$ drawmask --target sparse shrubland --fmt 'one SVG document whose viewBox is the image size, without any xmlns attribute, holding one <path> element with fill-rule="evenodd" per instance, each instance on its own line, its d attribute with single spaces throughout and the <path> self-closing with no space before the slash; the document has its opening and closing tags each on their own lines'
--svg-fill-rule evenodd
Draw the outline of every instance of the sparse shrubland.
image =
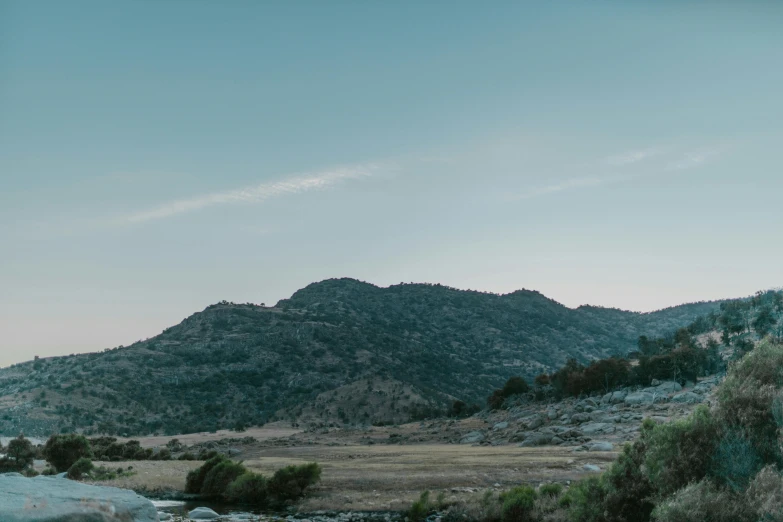
<svg viewBox="0 0 783 522">
<path fill-rule="evenodd" d="M 493 502 L 499 504 L 501 521 L 640 522 L 759 522 L 783 520 L 783 451 L 783 343 L 768 337 L 730 366 L 728 375 L 717 393 L 718 403 L 711 409 L 700 405 L 688 418 L 659 425 L 650 420 L 643 422 L 638 439 L 626 445 L 617 459 L 602 475 L 577 482 L 561 493 L 556 486 L 545 486 L 536 491 L 526 486 L 521 486 L 498 496 Z M 452 508 L 464 520 L 497 521 L 497 511 L 460 506 Z"/>
<path fill-rule="evenodd" d="M 240 463 L 235 462 L 222 455 L 218 455 L 211 458 L 200 467 L 190 472 L 187 477 L 185 492 L 200 495 L 208 499 L 217 499 L 225 501 L 262 507 L 287 505 L 296 501 L 303 497 L 307 489 L 320 481 L 321 467 L 315 463 L 288 466 L 276 471 L 271 478 L 267 479 L 261 475 L 248 470 Z"/>
</svg>

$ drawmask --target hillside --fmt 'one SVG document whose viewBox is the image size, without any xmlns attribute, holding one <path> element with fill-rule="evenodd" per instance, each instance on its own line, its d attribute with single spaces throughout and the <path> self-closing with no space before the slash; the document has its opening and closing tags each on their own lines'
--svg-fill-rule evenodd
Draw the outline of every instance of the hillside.
<svg viewBox="0 0 783 522">
<path fill-rule="evenodd" d="M 454 399 L 483 404 L 487 395 L 512 375 L 531 376 L 557 368 L 570 357 L 585 361 L 636 350 L 638 336 L 659 337 L 719 309 L 720 302 L 689 304 L 645 314 L 585 306 L 572 310 L 536 292 L 523 290 L 504 295 L 459 290 L 438 285 L 404 284 L 383 288 L 346 278 L 313 283 L 272 307 L 224 302 L 210 306 L 149 340 L 102 352 L 30 361 L 0 370 L 0 432 L 15 435 L 20 429 L 31 435 L 76 429 L 122 434 L 182 433 L 284 420 L 326 424 L 399 422 L 440 412 Z"/>
</svg>

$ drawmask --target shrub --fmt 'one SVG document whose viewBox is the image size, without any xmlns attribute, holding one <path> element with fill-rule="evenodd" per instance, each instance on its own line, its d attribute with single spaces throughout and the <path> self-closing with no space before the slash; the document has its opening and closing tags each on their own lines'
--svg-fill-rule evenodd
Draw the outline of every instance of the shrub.
<svg viewBox="0 0 783 522">
<path fill-rule="evenodd" d="M 653 519 L 659 522 L 753 522 L 755 518 L 753 511 L 748 505 L 743 497 L 718 487 L 707 479 L 701 482 L 691 484 L 679 491 L 675 495 L 659 504 L 653 512 Z"/>
<path fill-rule="evenodd" d="M 31 442 L 22 435 L 20 434 L 18 437 L 10 441 L 6 453 L 6 459 L 10 460 L 14 468 L 14 471 L 20 471 L 32 465 L 35 457 L 35 450 Z"/>
<path fill-rule="evenodd" d="M 316 463 L 310 463 L 302 465 L 293 465 L 277 470 L 269 481 L 268 486 L 270 495 L 280 502 L 286 502 L 296 500 L 303 496 L 306 489 L 319 481 L 323 469 Z"/>
<path fill-rule="evenodd" d="M 550 484 L 545 484 L 539 487 L 539 496 L 559 497 L 563 490 L 563 486 L 558 483 L 548 483 Z"/>
<path fill-rule="evenodd" d="M 533 516 L 537 495 L 536 491 L 530 487 L 526 486 L 519 486 L 505 493 L 501 498 L 503 502 L 502 507 L 502 518 L 503 522 L 531 522 L 534 520 Z"/>
<path fill-rule="evenodd" d="M 643 423 L 640 437 L 634 443 L 625 445 L 622 452 L 608 470 L 603 477 L 606 493 L 604 505 L 609 520 L 627 522 L 647 522 L 654 506 L 650 498 L 654 495 L 654 490 L 643 467 L 650 436 L 656 425 L 652 421 L 647 420 Z"/>
<path fill-rule="evenodd" d="M 55 469 L 51 466 L 47 466 L 41 473 L 41 475 L 47 476 L 51 476 L 56 474 L 57 473 Z"/>
<path fill-rule="evenodd" d="M 727 486 L 735 492 L 744 491 L 752 478 L 756 475 L 763 466 L 762 462 L 752 443 L 740 432 L 736 430 L 730 430 L 721 437 L 712 460 L 712 466 L 709 474 L 720 484 Z"/>
<path fill-rule="evenodd" d="M 241 464 L 228 460 L 224 460 L 211 468 L 205 476 L 200 492 L 204 496 L 208 498 L 216 498 L 223 497 L 231 483 L 240 476 L 247 472 L 246 468 Z"/>
<path fill-rule="evenodd" d="M 757 516 L 759 521 L 770 522 L 783 522 L 783 478 L 777 471 L 774 466 L 767 466 L 759 472 L 750 484 L 746 492 L 746 498 L 749 505 L 754 507 Z"/>
<path fill-rule="evenodd" d="M 90 458 L 83 457 L 78 460 L 68 469 L 67 476 L 69 479 L 76 480 L 81 480 L 85 474 L 87 474 L 95 468 Z"/>
<path fill-rule="evenodd" d="M 656 426 L 649 432 L 645 463 L 649 480 L 659 497 L 666 497 L 689 483 L 699 481 L 704 478 L 711 465 L 718 434 L 717 425 L 710 412 L 705 406 L 699 406 L 689 418 Z"/>
<path fill-rule="evenodd" d="M 67 471 L 76 461 L 83 457 L 88 458 L 92 458 L 92 453 L 89 442 L 84 436 L 76 434 L 61 435 L 63 434 L 50 437 L 43 449 L 43 457 L 59 472 Z"/>
<path fill-rule="evenodd" d="M 196 494 L 200 494 L 203 486 L 206 475 L 217 465 L 227 460 L 226 456 L 220 455 L 216 455 L 207 461 L 200 467 L 188 473 L 186 480 L 185 493 Z"/>
<path fill-rule="evenodd" d="M 425 519 L 429 513 L 430 509 L 430 503 L 429 501 L 430 491 L 425 491 L 420 494 L 419 500 L 413 502 L 407 513 L 407 518 L 413 522 L 419 522 Z"/>
<path fill-rule="evenodd" d="M 604 514 L 604 502 L 606 495 L 606 488 L 600 479 L 596 477 L 589 477 L 578 482 L 572 486 L 561 498 L 559 504 L 568 509 L 569 519 L 574 522 L 608 522 Z"/>
<path fill-rule="evenodd" d="M 268 501 L 267 480 L 262 475 L 250 472 L 246 472 L 233 481 L 226 490 L 225 497 L 227 501 L 235 503 L 252 505 L 260 507 L 267 507 Z"/>
</svg>

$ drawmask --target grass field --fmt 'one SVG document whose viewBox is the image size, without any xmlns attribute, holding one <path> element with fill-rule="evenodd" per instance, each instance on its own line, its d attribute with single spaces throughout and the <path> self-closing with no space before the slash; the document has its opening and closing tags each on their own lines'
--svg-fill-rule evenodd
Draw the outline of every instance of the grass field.
<svg viewBox="0 0 783 522">
<path fill-rule="evenodd" d="M 245 466 L 269 475 L 282 466 L 313 461 L 321 464 L 324 470 L 321 482 L 300 505 L 301 512 L 326 509 L 349 510 L 405 510 L 421 491 L 445 492 L 446 496 L 464 497 L 471 494 L 470 490 L 484 490 L 488 488 L 504 488 L 523 483 L 537 485 L 542 482 L 574 480 L 589 475 L 582 467 L 589 463 L 605 468 L 617 453 L 575 453 L 565 448 L 546 447 L 538 448 L 521 448 L 516 446 L 476 447 L 461 445 L 364 445 L 336 447 L 320 446 L 248 449 L 243 455 Z M 139 490 L 183 490 L 187 472 L 202 463 L 186 461 L 141 461 L 105 464 L 109 466 L 133 466 L 137 474 L 104 484 Z"/>
</svg>

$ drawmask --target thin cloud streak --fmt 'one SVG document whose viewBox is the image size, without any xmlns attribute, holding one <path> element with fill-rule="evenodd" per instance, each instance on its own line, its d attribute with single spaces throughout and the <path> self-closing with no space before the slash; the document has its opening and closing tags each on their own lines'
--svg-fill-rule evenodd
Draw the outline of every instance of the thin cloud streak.
<svg viewBox="0 0 783 522">
<path fill-rule="evenodd" d="M 658 148 L 649 148 L 647 149 L 633 151 L 617 155 L 610 156 L 605 159 L 605 163 L 616 166 L 621 166 L 633 164 L 651 158 L 660 154 L 664 151 Z"/>
<path fill-rule="evenodd" d="M 593 177 L 588 177 L 584 178 L 573 178 L 551 185 L 534 188 L 517 196 L 513 199 L 530 199 L 550 194 L 583 187 L 588 187 L 600 185 L 614 181 L 613 179 L 604 179 Z"/>
<path fill-rule="evenodd" d="M 162 219 L 219 205 L 244 204 L 259 203 L 269 199 L 283 196 L 324 189 L 345 181 L 372 176 L 380 167 L 376 164 L 370 164 L 332 169 L 313 174 L 294 177 L 280 181 L 263 183 L 247 188 L 215 193 L 188 199 L 174 200 L 150 209 L 130 214 L 119 220 L 125 224 L 138 224 Z"/>
<path fill-rule="evenodd" d="M 697 151 L 686 154 L 685 157 L 675 162 L 671 163 L 667 166 L 667 170 L 683 170 L 700 166 L 712 157 L 718 154 L 718 151 L 712 150 L 705 151 Z"/>
</svg>

